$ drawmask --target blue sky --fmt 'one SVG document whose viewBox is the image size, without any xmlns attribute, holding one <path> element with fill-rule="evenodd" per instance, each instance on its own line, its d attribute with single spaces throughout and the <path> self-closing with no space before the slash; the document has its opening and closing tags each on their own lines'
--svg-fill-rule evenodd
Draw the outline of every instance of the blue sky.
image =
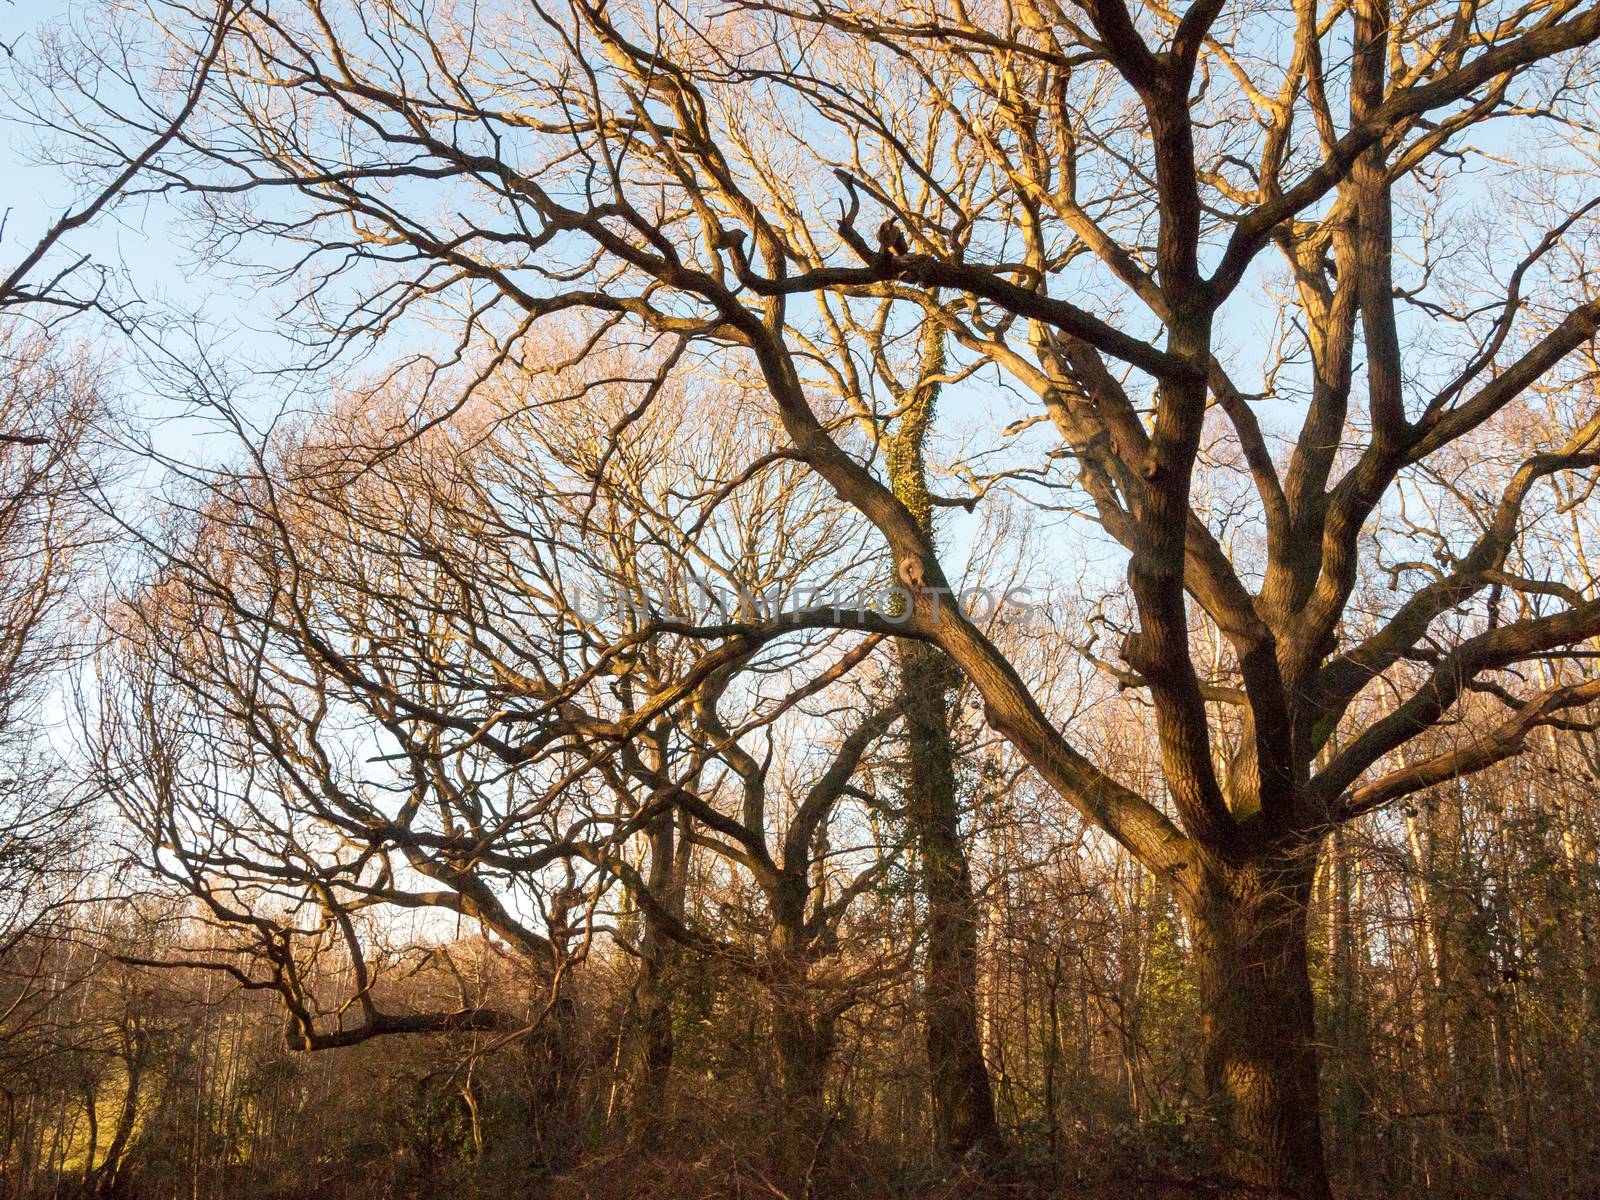
<svg viewBox="0 0 1600 1200">
<path fill-rule="evenodd" d="M 98 263 L 117 269 L 123 294 L 136 292 L 156 310 L 187 313 L 203 323 L 208 339 L 223 351 L 217 358 L 254 394 L 253 412 L 268 413 L 280 403 L 320 403 L 328 392 L 311 379 L 303 396 L 286 396 L 284 378 L 246 374 L 252 366 L 269 364 L 286 352 L 280 334 L 274 331 L 274 305 L 289 298 L 253 290 L 237 273 L 213 269 L 211 264 L 195 261 L 181 234 L 183 213 L 171 203 L 133 199 L 120 205 L 108 219 L 75 234 L 65 252 L 89 253 Z M 0 167 L 6 184 L 0 206 L 10 211 L 0 247 L 0 268 L 26 250 L 49 224 L 84 194 L 60 169 L 36 162 L 37 136 L 17 126 L 15 109 L 0 117 L 7 136 L 0 140 Z M 1261 357 L 1269 347 L 1273 307 L 1262 304 L 1259 290 L 1248 282 L 1221 314 L 1221 357 L 1239 366 L 1239 385 L 1248 392 L 1255 390 Z M 197 457 L 200 426 L 180 418 L 182 406 L 150 376 L 131 371 L 123 373 L 128 409 L 152 425 L 162 450 L 183 457 Z M 104 7 L 99 0 L 0 0 L 0 37 L 24 60 L 40 29 L 60 22 L 82 23 Z M 941 431 L 959 440 L 969 422 L 986 420 L 969 391 L 963 397 L 951 396 L 941 416 Z M 1270 432 L 1293 429 L 1297 416 L 1295 404 L 1260 404 L 1262 422 Z M 1473 141 L 1499 149 L 1494 129 L 1476 131 Z M 958 542 L 960 521 L 946 512 L 947 526 Z"/>
<path fill-rule="evenodd" d="M 0 263 L 12 263 L 57 219 L 83 199 L 87 191 L 55 166 L 40 162 L 40 133 L 21 124 L 9 94 L 3 100 L 4 137 L 0 139 L 0 171 L 5 182 L 3 204 L 8 216 L 0 251 Z M 119 210 L 116 221 L 99 223 L 73 234 L 71 249 L 90 253 L 101 263 L 123 263 L 153 286 L 172 287 L 184 282 L 166 236 L 167 214 L 162 207 L 128 205 Z M 42 31 L 62 22 L 77 19 L 97 6 L 78 0 L 0 0 L 0 37 L 18 59 L 26 59 Z M 6 91 L 19 86 L 11 61 L 4 63 Z"/>
<path fill-rule="evenodd" d="M 269 298 L 199 260 L 180 234 L 184 215 L 180 207 L 162 199 L 132 196 L 85 228 L 74 231 L 52 257 L 58 266 L 83 255 L 112 274 L 114 296 L 146 305 L 146 311 L 193 322 L 230 369 L 268 360 L 274 351 Z M 0 178 L 5 181 L 0 206 L 8 214 L 0 247 L 0 272 L 7 271 L 55 221 L 94 194 L 92 186 L 49 161 L 49 134 L 32 126 L 14 103 L 18 92 L 31 103 L 36 98 L 15 72 L 15 63 L 26 61 L 52 26 L 79 25 L 96 18 L 105 6 L 95 0 L 0 0 L 0 35 L 15 57 L 0 62 L 4 88 L 0 95 Z M 205 436 L 205 424 L 191 420 L 171 389 L 135 365 L 138 355 L 128 342 L 111 337 L 98 344 L 110 349 L 128 432 L 140 427 L 163 453 L 194 459 Z M 168 336 L 168 348 L 183 345 L 182 337 Z"/>
</svg>

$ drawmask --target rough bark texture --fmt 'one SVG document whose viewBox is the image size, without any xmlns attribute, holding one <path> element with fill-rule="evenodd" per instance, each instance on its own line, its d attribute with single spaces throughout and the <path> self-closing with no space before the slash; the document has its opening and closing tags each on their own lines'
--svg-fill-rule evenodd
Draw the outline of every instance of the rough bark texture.
<svg viewBox="0 0 1600 1200">
<path fill-rule="evenodd" d="M 825 1152 L 828 1129 L 825 1107 L 825 1087 L 827 1071 L 836 1040 L 832 1022 L 808 1012 L 802 1003 L 780 1004 L 774 1016 L 774 1036 L 779 1068 L 779 1111 L 774 1122 L 773 1175 L 783 1195 L 799 1200 L 812 1194 L 811 1182 L 817 1165 Z"/>
<path fill-rule="evenodd" d="M 899 624 L 829 609 L 792 620 L 897 633 L 937 645 L 981 697 L 991 726 L 1082 814 L 1181 896 L 1195 933 L 1210 1078 L 1232 1119 L 1238 1173 L 1253 1195 L 1327 1196 L 1306 940 L 1314 844 L 1339 822 L 1521 754 L 1530 730 L 1600 698 L 1563 652 L 1600 635 L 1600 596 L 1519 576 L 1544 479 L 1600 469 L 1600 415 L 1565 415 L 1488 489 L 1445 487 L 1437 568 L 1398 564 L 1372 552 L 1404 472 L 1455 473 L 1476 437 L 1522 442 L 1520 405 L 1572 389 L 1556 372 L 1600 330 L 1591 264 L 1559 247 L 1593 218 L 1590 206 L 1570 210 L 1513 270 L 1494 242 L 1483 307 L 1456 311 L 1478 282 L 1433 295 L 1432 263 L 1397 280 L 1392 192 L 1431 178 L 1474 124 L 1553 103 L 1506 89 L 1526 68 L 1600 38 L 1600 7 L 1529 6 L 1502 21 L 1440 20 L 1362 0 L 1319 15 L 1314 5 L 1262 16 L 1205 0 L 1159 21 L 1116 0 L 1083 0 L 1070 20 L 1024 5 L 1027 18 L 1005 32 L 864 18 L 848 4 L 780 16 L 770 53 L 744 40 L 733 55 L 673 62 L 677 46 L 701 44 L 693 17 L 662 10 L 662 24 L 637 45 L 602 3 L 549 19 L 529 110 L 541 117 L 499 113 L 503 80 L 481 99 L 472 72 L 435 74 L 454 55 L 415 23 L 364 31 L 382 53 L 351 55 L 338 23 L 281 21 L 247 9 L 200 61 L 227 44 L 228 82 L 205 85 L 226 140 L 197 129 L 194 158 L 241 171 L 228 189 L 295 189 L 313 206 L 296 228 L 330 276 L 378 267 L 332 339 L 370 334 L 369 314 L 432 303 L 458 283 L 528 317 L 519 339 L 550 316 L 586 313 L 679 341 L 657 384 L 704 348 L 718 371 L 730 347 L 784 429 L 784 457 L 831 487 L 888 545 L 897 577 L 908 586 Z M 983 379 L 989 371 L 1037 396 L 1102 528 L 1125 549 L 1138 628 L 1127 631 L 1119 683 L 1149 694 L 1165 796 L 1145 798 L 1080 751 L 986 631 L 952 609 L 934 537 L 923 452 L 937 393 L 947 381 Z M 994 1123 L 973 999 L 972 894 L 956 818 L 943 659 L 904 649 L 911 835 L 925 865 L 928 1047 L 941 1143 L 963 1149 Z M 831 1029 L 807 1003 L 803 909 L 789 880 L 775 905 L 775 983 L 786 1122 L 817 1135 Z M 480 686 L 429 645 L 418 687 L 395 692 L 388 652 L 307 637 L 305 673 L 333 680 L 382 719 L 465 730 L 461 714 L 428 705 L 441 679 L 467 694 Z M 541 958 L 489 881 L 430 851 L 433 833 L 404 828 L 392 841 L 416 870 L 448 884 L 462 909 Z M 255 553 L 254 579 L 284 601 L 271 634 L 321 625 L 296 588 L 281 589 L 282 534 L 191 573 L 199 613 Z M 1259 363 L 1265 391 L 1252 394 L 1231 377 L 1223 309 L 1259 294 L 1282 318 L 1285 346 Z M 239 657 L 226 710 L 253 712 L 266 669 L 253 598 L 224 605 L 209 637 Z M 1229 48 L 1238 26 L 1297 28 L 1276 84 L 1218 100 L 1226 76 L 1248 74 Z M 298 1046 L 350 1045 L 375 1035 L 484 1027 L 491 1015 L 376 1013 L 360 1028 L 316 1036 L 308 1009 L 296 1008 Z M 1490 696 L 1508 710 L 1483 733 L 1425 758 L 1405 753 Z M 705 650 L 699 678 L 739 669 L 784 623 L 752 628 Z M 435 181 L 471 182 L 484 228 L 436 225 Z M 473 728 L 473 749 L 526 770 L 555 744 Z M 858 45 L 933 64 L 884 92 L 862 73 Z M 1303 425 L 1284 458 L 1252 407 L 1279 410 L 1308 387 Z M 835 438 L 837 412 L 856 412 L 886 453 L 887 486 L 876 464 Z M 284 235 L 252 205 L 213 206 L 220 236 Z M 1232 514 L 1204 476 L 1248 466 L 1256 496 Z M 192 881 L 237 869 L 227 849 L 174 847 Z M 1127 331 L 1103 284 L 1126 288 L 1162 328 L 1150 337 Z M 789 123 L 745 124 L 737 91 L 814 115 Z M 598 79 L 594 114 L 574 121 L 553 79 Z M 1260 291 L 1270 246 L 1285 252 L 1297 298 L 1282 303 L 1276 283 Z M 816 118 L 852 128 L 849 156 L 806 143 Z M 277 507 L 222 526 L 228 538 L 286 528 Z M 193 678 L 196 701 L 218 687 L 210 661 L 183 662 L 171 677 Z M 543 149 L 513 163 L 496 159 L 502 126 Z M 364 60 L 414 64 L 444 103 Z M 718 824 L 764 861 L 760 820 Z M 792 78 L 790 46 L 817 45 L 820 75 Z M 865 197 L 883 211 L 877 248 L 854 227 Z M 366 578 L 325 581 L 362 610 L 374 595 Z M 1531 692 L 1516 667 L 1542 659 L 1561 670 Z M 275 112 L 330 112 L 331 124 L 283 126 Z M 1215 630 L 1226 654 L 1197 655 L 1194 631 Z M 920 357 L 905 363 L 903 331 L 924 321 Z M 1224 782 L 1213 705 L 1228 705 Z M 981 376 L 946 370 L 945 337 Z M 209 196 L 216 184 L 173 174 L 162 180 Z M 1144 164 L 1132 186 L 1104 161 Z M 574 164 L 639 164 L 589 178 Z M 364 138 L 374 150 L 353 164 L 341 148 Z M 824 30 L 856 41 L 830 59 Z M 1233 537 L 1260 528 L 1266 557 Z M 954 72 L 960 99 L 927 83 Z M 249 488 L 218 493 L 245 512 Z M 1549 200 L 1566 191 L 1565 174 L 1549 175 Z"/>
<path fill-rule="evenodd" d="M 977 993 L 977 916 L 967 856 L 960 837 L 947 696 L 950 668 L 942 654 L 913 643 L 902 643 L 900 659 L 906 721 L 908 814 L 920 853 L 927 925 L 923 1005 L 934 1125 L 939 1149 L 952 1157 L 998 1146 L 1001 1140 L 978 1029 Z"/>
<path fill-rule="evenodd" d="M 772 1172 L 780 1192 L 794 1200 L 809 1196 L 815 1167 L 825 1152 L 828 1128 L 825 1100 L 827 1070 L 837 1042 L 834 1017 L 816 1007 L 810 986 L 810 968 L 805 951 L 804 920 L 806 891 L 804 873 L 787 872 L 772 894 L 774 924 L 770 939 L 769 987 L 772 1003 L 773 1038 L 778 1068 L 778 1108 L 772 1123 Z"/>
<path fill-rule="evenodd" d="M 1327 1200 L 1332 1196 L 1324 1160 L 1318 1078 L 1319 1065 L 1306 936 L 1314 863 L 1308 853 L 1290 861 L 1208 871 L 1205 903 L 1192 921 L 1195 959 L 1202 1005 L 1206 1083 L 1223 1109 L 1230 1135 L 1229 1168 L 1243 1195 L 1292 1197 L 1296 1200 Z"/>
<path fill-rule="evenodd" d="M 998 1148 L 1001 1141 L 977 1020 L 977 913 L 967 856 L 959 829 L 954 751 L 947 694 L 957 678 L 953 667 L 942 651 L 905 639 L 898 644 L 908 762 L 905 778 L 909 826 L 921 860 L 927 928 L 923 1002 L 932 1112 L 937 1146 L 946 1156 L 961 1157 L 973 1151 Z M 932 506 L 923 447 L 939 387 L 932 382 L 945 368 L 944 333 L 931 321 L 924 331 L 919 383 L 905 400 L 901 424 L 888 446 L 887 464 L 894 493 L 909 510 L 924 535 L 932 538 Z"/>
<path fill-rule="evenodd" d="M 575 1165 L 580 1158 L 581 1132 L 578 1106 L 582 1062 L 578 1047 L 577 1017 L 573 1000 L 564 990 L 554 1000 L 540 1025 L 529 1038 L 528 1059 L 532 1113 L 531 1135 L 535 1162 L 546 1172 L 558 1173 Z"/>
<path fill-rule="evenodd" d="M 640 1021 L 637 1076 L 633 1105 L 634 1130 L 645 1140 L 652 1140 L 665 1114 L 670 1076 L 675 1051 L 669 974 L 676 955 L 676 946 L 653 908 L 644 909 L 640 970 L 635 996 Z M 674 816 L 668 810 L 650 827 L 650 877 L 647 886 L 675 913 L 681 912 L 682 891 L 678 876 Z"/>
</svg>

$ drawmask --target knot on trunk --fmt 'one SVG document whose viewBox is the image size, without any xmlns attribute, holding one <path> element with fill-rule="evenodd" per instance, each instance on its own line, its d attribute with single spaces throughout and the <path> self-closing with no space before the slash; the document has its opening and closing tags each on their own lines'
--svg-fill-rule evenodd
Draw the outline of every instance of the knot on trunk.
<svg viewBox="0 0 1600 1200">
<path fill-rule="evenodd" d="M 1151 637 L 1143 630 L 1135 630 L 1128 633 L 1124 638 L 1122 645 L 1122 656 L 1131 668 L 1141 675 L 1148 675 L 1154 665 L 1154 648 Z"/>
</svg>

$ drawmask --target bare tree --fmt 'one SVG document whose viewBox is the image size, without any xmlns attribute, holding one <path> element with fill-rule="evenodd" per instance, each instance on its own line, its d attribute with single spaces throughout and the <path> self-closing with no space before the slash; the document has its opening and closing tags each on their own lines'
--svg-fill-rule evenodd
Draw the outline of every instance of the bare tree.
<svg viewBox="0 0 1600 1200">
<path fill-rule="evenodd" d="M 956 747 L 948 693 L 960 678 L 938 648 L 910 639 L 899 641 L 899 666 L 905 706 L 908 812 L 917 843 L 928 915 L 923 998 L 935 1135 L 942 1152 L 958 1158 L 974 1151 L 995 1153 L 1002 1145 L 977 1019 L 977 912 L 969 863 L 959 823 Z M 924 326 L 914 378 L 904 383 L 881 361 L 879 370 L 888 377 L 897 415 L 886 445 L 886 474 L 891 489 L 933 545 L 935 527 L 926 448 L 948 363 L 943 326 L 930 322 Z"/>
<path fill-rule="evenodd" d="M 5 45 L 8 72 L 4 93 L 12 108 L 6 119 L 16 128 L 70 135 L 48 148 L 65 156 L 62 167 L 82 171 L 88 178 L 87 194 L 45 227 L 31 245 L 25 244 L 0 281 L 0 313 L 37 322 L 94 309 L 115 318 L 126 309 L 107 289 L 107 266 L 95 263 L 91 254 L 71 247 L 72 235 L 101 219 L 138 187 L 144 169 L 173 142 L 199 102 L 232 17 L 232 6 L 226 2 L 218 6 L 207 45 L 196 58 L 178 64 L 173 87 L 179 101 L 170 113 L 148 102 L 142 113 L 144 139 L 132 155 L 122 139 L 130 113 L 123 109 L 107 128 L 94 125 L 96 102 L 62 111 L 50 109 L 48 100 L 69 91 L 81 98 L 102 86 L 104 81 L 76 76 L 70 39 L 19 55 L 16 43 Z M 15 213 L 9 206 L 0 217 L 0 242 Z M 89 91 L 60 88 L 65 77 Z"/>
<path fill-rule="evenodd" d="M 1596 469 L 1595 412 L 1574 357 L 1600 327 L 1589 253 L 1594 201 L 1572 191 L 1566 129 L 1592 129 L 1590 63 L 1600 10 L 1568 1 L 1395 9 L 1377 2 L 1131 9 L 1114 0 L 986 6 L 744 3 L 719 11 L 576 0 L 562 9 L 241 4 L 191 124 L 150 167 L 195 198 L 220 244 L 258 247 L 327 353 L 405 332 L 425 310 L 509 355 L 553 315 L 579 313 L 692 349 L 712 369 L 758 381 L 788 438 L 782 459 L 802 463 L 875 527 L 912 600 L 893 632 L 937 646 L 980 693 L 989 719 L 1045 779 L 1172 890 L 1191 927 L 1210 1085 L 1231 1119 L 1243 1183 L 1302 1198 L 1327 1196 L 1305 935 L 1318 859 L 1330 829 L 1380 805 L 1502 760 L 1600 694 L 1578 648 L 1600 631 L 1600 598 L 1549 578 L 1549 489 Z M 944 333 L 974 384 L 1001 379 L 1029 399 L 1006 429 L 1052 431 L 1036 462 L 969 482 L 1036 488 L 1088 515 L 1122 551 L 1131 603 L 1116 672 L 1154 704 L 1162 768 L 1160 794 L 1142 794 L 1081 751 L 987 634 L 947 599 L 949 578 L 925 522 L 893 491 L 876 436 L 897 414 L 882 368 L 929 324 Z M 1502 203 L 1486 214 L 1452 165 L 1495 163 L 1474 141 L 1508 127 L 1545 155 L 1523 175 L 1493 174 Z M 1516 427 L 1537 386 L 1573 397 L 1518 450 L 1452 479 L 1453 449 Z M 1493 700 L 1483 730 L 1417 759 L 1402 756 L 1477 693 Z M 161 9 L 174 44 L 204 56 L 210 11 L 174 4 Z M 1450 515 L 1436 530 L 1402 521 L 1425 493 Z M 1237 334 L 1250 312 L 1265 317 L 1267 350 Z M 838 613 L 804 611 L 785 628 L 839 623 Z M 1219 662 L 1196 652 L 1210 632 L 1226 650 Z M 1515 668 L 1545 663 L 1542 684 Z"/>
<path fill-rule="evenodd" d="M 388 909 L 441 910 L 480 924 L 528 964 L 548 1002 L 534 1004 L 533 1027 L 565 1017 L 563 988 L 596 931 L 612 929 L 644 962 L 644 1116 L 663 1101 L 672 1045 L 662 979 L 670 943 L 728 962 L 771 996 L 782 1096 L 776 1170 L 801 1179 L 818 1149 L 834 1022 L 895 964 L 841 960 L 841 928 L 893 860 L 874 839 L 850 841 L 841 805 L 879 803 L 860 784 L 864 758 L 901 714 L 891 688 L 869 686 L 853 704 L 837 694 L 872 657 L 879 636 L 832 651 L 833 630 L 769 653 L 767 645 L 796 626 L 783 601 L 863 574 L 862 526 L 796 467 L 735 489 L 764 427 L 759 410 L 675 380 L 672 366 L 592 351 L 582 371 L 496 377 L 424 434 L 396 440 L 409 408 L 393 395 L 361 393 L 316 425 L 284 429 L 232 471 L 196 479 L 176 495 L 167 531 L 152 536 L 152 574 L 129 605 L 95 743 L 99 780 L 144 839 L 140 857 L 205 904 L 219 936 L 211 951 L 148 957 L 153 965 L 208 967 L 284 998 L 291 1045 L 323 1050 L 396 1033 L 487 1031 L 520 1037 L 531 1019 L 469 1002 L 447 1012 L 391 1013 L 367 915 Z M 765 909 L 728 931 L 684 913 L 684 863 L 707 853 L 758 891 Z M 618 884 L 644 920 L 637 944 L 609 925 Z M 708 435 L 682 415 L 718 407 L 748 432 Z M 313 968 L 324 958 L 346 965 L 342 993 L 323 998 L 330 976 Z M 571 1080 L 553 1081 L 552 1100 L 572 1101 Z M 775 732 L 799 720 L 809 734 Z"/>
<path fill-rule="evenodd" d="M 104 410 L 100 369 L 84 352 L 60 345 L 48 335 L 10 323 L 0 328 L 0 359 L 5 375 L 0 391 L 0 892 L 0 959 L 21 968 L 12 953 L 38 924 L 60 916 L 86 870 L 87 797 L 63 769 L 60 746 L 51 743 L 52 707 L 65 672 L 83 656 L 89 644 L 73 617 L 80 571 L 102 532 L 94 515 L 93 490 L 101 481 L 103 463 L 92 436 Z M 21 989 L 9 1001 L 21 1004 L 28 989 Z"/>
</svg>

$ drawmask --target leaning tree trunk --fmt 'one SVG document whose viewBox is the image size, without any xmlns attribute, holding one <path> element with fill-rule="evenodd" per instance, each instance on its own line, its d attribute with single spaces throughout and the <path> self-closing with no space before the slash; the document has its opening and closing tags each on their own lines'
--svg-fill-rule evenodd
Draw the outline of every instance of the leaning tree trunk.
<svg viewBox="0 0 1600 1200">
<path fill-rule="evenodd" d="M 1315 1019 L 1306 940 L 1315 862 L 1314 854 L 1304 852 L 1232 868 L 1212 868 L 1205 880 L 1205 899 L 1193 915 L 1194 951 L 1202 1009 L 1206 1084 L 1221 1106 L 1229 1130 L 1228 1165 L 1242 1195 L 1327 1200 L 1331 1197 L 1322 1140 Z"/>
<path fill-rule="evenodd" d="M 141 1084 L 149 1043 L 147 1035 L 140 1029 L 125 1034 L 123 1058 L 126 1074 L 124 1100 L 112 1138 L 101 1164 L 90 1172 L 87 1190 L 90 1197 L 101 1198 L 121 1195 L 124 1191 L 127 1151 L 136 1127 Z M 91 1138 L 90 1153 L 92 1159 L 94 1142 Z"/>
<path fill-rule="evenodd" d="M 927 927 L 923 1004 L 932 1109 L 937 1143 L 942 1152 L 953 1157 L 999 1147 L 1000 1135 L 978 1028 L 977 995 L 977 915 L 967 857 L 959 834 L 954 759 L 947 701 L 950 668 L 940 652 L 916 643 L 902 642 L 900 660 L 907 739 L 907 813 L 921 860 Z"/>
</svg>

